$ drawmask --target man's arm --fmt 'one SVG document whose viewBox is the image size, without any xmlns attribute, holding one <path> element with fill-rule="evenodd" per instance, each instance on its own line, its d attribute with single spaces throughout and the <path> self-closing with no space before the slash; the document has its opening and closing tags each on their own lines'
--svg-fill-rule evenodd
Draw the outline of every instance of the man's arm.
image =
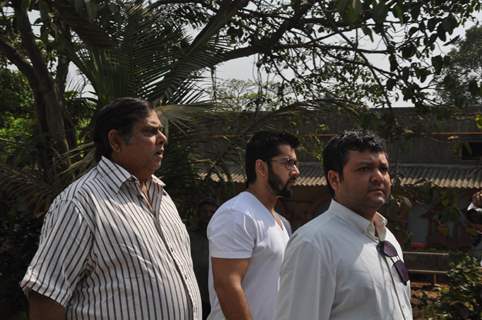
<svg viewBox="0 0 482 320">
<path fill-rule="evenodd" d="M 211 258 L 213 275 L 213 283 L 221 308 L 226 319 L 247 320 L 252 319 L 251 313 L 248 304 L 245 294 L 241 284 L 249 265 L 250 259 L 232 259 L 216 258 Z"/>
<path fill-rule="evenodd" d="M 29 320 L 65 320 L 65 311 L 64 307 L 55 301 L 49 298 L 34 291 L 30 291 L 29 296 Z"/>
</svg>

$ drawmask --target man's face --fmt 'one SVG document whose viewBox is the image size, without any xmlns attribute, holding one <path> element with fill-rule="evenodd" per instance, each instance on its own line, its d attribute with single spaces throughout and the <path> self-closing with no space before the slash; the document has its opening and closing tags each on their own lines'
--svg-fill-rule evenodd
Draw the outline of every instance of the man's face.
<svg viewBox="0 0 482 320">
<path fill-rule="evenodd" d="M 385 153 L 373 153 L 369 151 L 360 152 L 356 151 L 349 151 L 347 155 L 347 161 L 343 169 L 343 177 L 334 171 L 330 171 L 328 175 L 330 184 L 335 191 L 335 200 L 359 214 L 367 218 L 371 217 L 382 205 L 386 203 L 390 194 L 391 184 L 388 168 L 388 161 Z"/>
<path fill-rule="evenodd" d="M 149 179 L 152 174 L 160 167 L 164 151 L 164 146 L 167 141 L 166 136 L 161 132 L 162 126 L 159 117 L 155 111 L 151 111 L 145 119 L 137 121 L 134 125 L 132 131 L 131 138 L 126 142 L 120 138 L 120 147 L 118 152 L 113 151 L 113 159 L 134 175 L 141 180 Z"/>
<path fill-rule="evenodd" d="M 280 153 L 276 156 L 270 159 L 268 166 L 268 183 L 273 192 L 276 196 L 288 198 L 292 196 L 292 187 L 300 173 L 299 168 L 292 163 L 297 161 L 295 150 L 288 145 L 281 145 L 279 148 Z"/>
</svg>

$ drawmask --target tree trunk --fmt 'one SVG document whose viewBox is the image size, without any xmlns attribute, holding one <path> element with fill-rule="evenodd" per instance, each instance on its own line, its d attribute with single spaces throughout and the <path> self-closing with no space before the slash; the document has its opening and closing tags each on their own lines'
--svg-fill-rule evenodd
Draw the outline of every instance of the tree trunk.
<svg viewBox="0 0 482 320">
<path fill-rule="evenodd" d="M 66 137 L 64 122 L 64 112 L 63 99 L 60 98 L 55 87 L 55 83 L 51 76 L 41 53 L 35 42 L 35 37 L 32 31 L 26 8 L 22 6 L 22 1 L 14 1 L 14 5 L 18 28 L 21 36 L 22 46 L 31 62 L 33 74 L 33 79 L 28 79 L 33 90 L 37 106 L 37 114 L 41 129 L 46 138 L 46 143 L 47 153 L 51 153 L 51 159 L 44 169 L 54 175 L 66 169 L 69 165 L 69 161 L 64 155 L 69 149 Z"/>
</svg>

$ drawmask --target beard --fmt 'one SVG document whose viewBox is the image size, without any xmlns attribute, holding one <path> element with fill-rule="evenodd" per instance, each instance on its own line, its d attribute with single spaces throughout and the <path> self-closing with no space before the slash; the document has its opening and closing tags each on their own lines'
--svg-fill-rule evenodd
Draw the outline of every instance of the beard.
<svg viewBox="0 0 482 320">
<path fill-rule="evenodd" d="M 285 183 L 282 182 L 279 176 L 274 173 L 271 168 L 269 168 L 268 183 L 271 188 L 276 196 L 282 197 L 285 198 L 290 198 L 292 195 L 292 190 L 290 185 L 289 184 L 290 182 L 294 182 L 294 179 L 290 179 Z"/>
</svg>

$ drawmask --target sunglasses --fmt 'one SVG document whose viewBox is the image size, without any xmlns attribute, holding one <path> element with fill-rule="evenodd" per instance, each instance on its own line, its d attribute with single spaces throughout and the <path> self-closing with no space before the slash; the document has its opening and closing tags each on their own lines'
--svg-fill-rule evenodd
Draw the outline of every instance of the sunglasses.
<svg viewBox="0 0 482 320">
<path fill-rule="evenodd" d="M 379 253 L 386 257 L 392 258 L 396 258 L 397 260 L 394 264 L 394 266 L 403 284 L 406 285 L 409 280 L 408 270 L 406 266 L 402 260 L 400 258 L 395 248 L 390 242 L 386 241 L 380 241 L 377 246 L 377 251 L 378 249 Z"/>
</svg>

